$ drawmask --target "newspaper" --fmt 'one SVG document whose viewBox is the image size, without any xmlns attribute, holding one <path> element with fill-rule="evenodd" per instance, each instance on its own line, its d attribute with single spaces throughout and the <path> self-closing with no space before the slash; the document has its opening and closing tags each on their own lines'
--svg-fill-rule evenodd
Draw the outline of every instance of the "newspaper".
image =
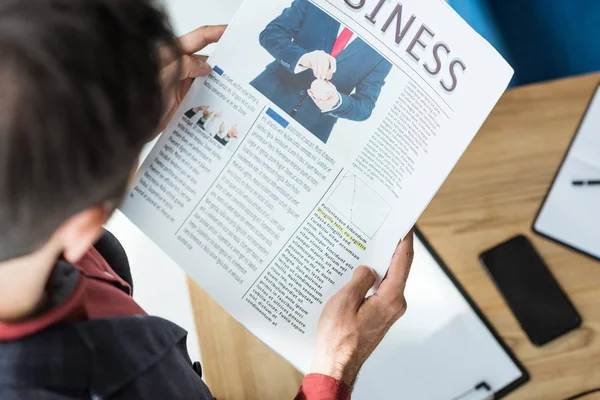
<svg viewBox="0 0 600 400">
<path fill-rule="evenodd" d="M 353 269 L 366 263 L 383 277 L 398 241 L 407 234 L 452 169 L 508 85 L 513 71 L 500 55 L 441 0 L 245 0 L 209 61 L 214 70 L 206 79 L 197 79 L 175 116 L 140 169 L 122 211 L 238 321 L 302 372 L 308 371 L 316 340 L 317 322 L 327 299 L 350 279 Z"/>
</svg>

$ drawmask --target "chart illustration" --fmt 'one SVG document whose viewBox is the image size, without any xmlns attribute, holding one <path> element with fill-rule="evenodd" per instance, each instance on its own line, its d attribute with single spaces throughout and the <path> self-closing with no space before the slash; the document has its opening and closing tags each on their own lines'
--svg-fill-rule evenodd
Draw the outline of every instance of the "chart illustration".
<svg viewBox="0 0 600 400">
<path fill-rule="evenodd" d="M 372 238 L 382 225 L 391 210 L 391 206 L 383 198 L 364 182 L 351 172 L 348 172 L 340 181 L 328 199 L 328 203 L 365 235 Z"/>
</svg>

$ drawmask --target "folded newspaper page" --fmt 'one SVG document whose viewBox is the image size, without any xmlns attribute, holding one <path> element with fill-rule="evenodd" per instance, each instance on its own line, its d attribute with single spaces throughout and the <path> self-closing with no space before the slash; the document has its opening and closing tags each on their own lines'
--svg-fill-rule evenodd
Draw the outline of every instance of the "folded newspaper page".
<svg viewBox="0 0 600 400">
<path fill-rule="evenodd" d="M 327 299 L 349 280 L 355 267 L 366 263 L 383 277 L 398 241 L 407 234 L 452 169 L 508 85 L 513 72 L 509 65 L 442 0 L 245 0 L 209 61 L 214 71 L 207 77 L 196 81 L 173 120 L 143 164 L 122 211 L 234 317 L 260 339 L 305 373 L 310 366 L 319 317 Z"/>
</svg>

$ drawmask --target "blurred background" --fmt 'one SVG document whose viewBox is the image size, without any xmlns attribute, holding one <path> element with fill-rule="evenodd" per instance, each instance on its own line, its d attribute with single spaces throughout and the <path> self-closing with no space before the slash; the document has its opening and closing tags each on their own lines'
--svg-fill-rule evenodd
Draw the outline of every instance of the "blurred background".
<svg viewBox="0 0 600 400">
<path fill-rule="evenodd" d="M 596 71 L 600 69 L 600 43 L 597 32 L 600 19 L 600 1 L 592 0 L 448 0 L 448 2 L 466 21 L 498 50 L 516 71 L 511 85 L 515 86 Z"/>
</svg>

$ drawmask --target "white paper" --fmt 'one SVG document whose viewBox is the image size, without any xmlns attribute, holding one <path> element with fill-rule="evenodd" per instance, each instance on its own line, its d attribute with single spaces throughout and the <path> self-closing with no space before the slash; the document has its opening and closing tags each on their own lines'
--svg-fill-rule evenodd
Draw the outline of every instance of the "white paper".
<svg viewBox="0 0 600 400">
<path fill-rule="evenodd" d="M 600 258 L 600 186 L 574 186 L 571 181 L 578 180 L 600 180 L 600 97 L 597 90 L 570 149 L 560 169 L 553 185 L 535 223 L 535 229 L 541 233 L 561 242 Z"/>
</svg>

